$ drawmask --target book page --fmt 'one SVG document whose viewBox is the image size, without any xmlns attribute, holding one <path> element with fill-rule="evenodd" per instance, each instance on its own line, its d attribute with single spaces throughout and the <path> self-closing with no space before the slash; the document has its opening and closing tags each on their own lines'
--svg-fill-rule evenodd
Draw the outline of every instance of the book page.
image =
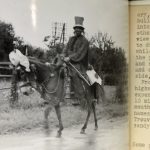
<svg viewBox="0 0 150 150">
<path fill-rule="evenodd" d="M 131 137 L 130 144 L 130 149 L 133 150 L 149 150 L 150 148 L 150 142 L 149 138 L 150 134 L 150 84 L 150 3 L 143 2 L 137 1 L 139 2 L 131 2 L 129 7 L 130 13 L 130 67 L 130 87 L 130 110 L 131 116 L 130 123 L 130 139 Z"/>
</svg>

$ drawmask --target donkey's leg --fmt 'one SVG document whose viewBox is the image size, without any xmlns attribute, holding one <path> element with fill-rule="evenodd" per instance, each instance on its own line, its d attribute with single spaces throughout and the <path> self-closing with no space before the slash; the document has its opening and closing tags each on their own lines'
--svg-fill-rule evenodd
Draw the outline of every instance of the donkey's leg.
<svg viewBox="0 0 150 150">
<path fill-rule="evenodd" d="M 62 132 L 63 128 L 62 119 L 61 121 L 61 116 L 60 105 L 59 104 L 55 106 L 55 108 L 57 116 L 59 123 L 59 129 L 57 133 L 57 137 L 61 137 Z"/>
<path fill-rule="evenodd" d="M 90 117 L 91 111 L 91 109 L 89 107 L 87 117 L 83 127 L 82 128 L 80 133 L 83 134 L 85 134 L 85 130 L 87 127 L 88 122 Z"/>
<path fill-rule="evenodd" d="M 98 128 L 97 120 L 96 111 L 96 106 L 95 108 L 96 102 L 92 102 L 92 108 L 94 116 L 95 126 L 95 130 L 99 129 Z"/>
<path fill-rule="evenodd" d="M 45 122 L 44 127 L 45 129 L 49 129 L 48 118 L 49 114 L 52 109 L 53 108 L 49 105 L 48 105 L 45 110 L 44 112 L 44 116 Z"/>
</svg>

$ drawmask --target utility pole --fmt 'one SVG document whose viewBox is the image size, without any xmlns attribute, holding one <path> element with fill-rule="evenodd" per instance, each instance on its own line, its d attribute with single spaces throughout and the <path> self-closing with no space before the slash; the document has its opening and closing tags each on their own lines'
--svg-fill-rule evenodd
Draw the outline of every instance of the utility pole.
<svg viewBox="0 0 150 150">
<path fill-rule="evenodd" d="M 58 24 L 59 23 L 56 22 L 52 23 L 52 38 L 53 42 L 52 40 L 52 46 L 55 47 L 56 45 L 57 38 L 58 30 Z"/>
<path fill-rule="evenodd" d="M 62 44 L 64 44 L 65 38 L 66 29 L 65 31 L 66 27 L 66 24 L 64 23 L 63 22 L 62 32 L 61 33 L 60 42 L 60 44 L 62 39 Z"/>
<path fill-rule="evenodd" d="M 66 23 L 61 23 L 55 22 L 53 23 L 52 24 L 52 34 L 53 42 L 52 46 L 55 47 L 56 45 L 57 40 L 59 40 L 59 44 L 64 44 L 65 40 L 66 32 Z"/>
<path fill-rule="evenodd" d="M 10 103 L 10 107 L 14 107 L 18 102 L 18 94 L 17 89 L 18 91 L 17 82 L 18 82 L 17 73 L 16 67 L 13 66 L 12 74 L 11 85 L 11 90 Z"/>
<path fill-rule="evenodd" d="M 56 38 L 57 32 L 57 22 L 55 22 L 55 26 L 54 30 L 55 28 L 54 35 L 54 47 L 56 44 L 56 40 L 57 36 Z"/>
</svg>

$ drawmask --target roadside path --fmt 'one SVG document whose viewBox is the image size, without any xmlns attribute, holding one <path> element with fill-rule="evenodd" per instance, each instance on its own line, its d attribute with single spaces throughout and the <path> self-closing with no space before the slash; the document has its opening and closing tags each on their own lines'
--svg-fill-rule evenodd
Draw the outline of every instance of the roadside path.
<svg viewBox="0 0 150 150">
<path fill-rule="evenodd" d="M 127 150 L 128 148 L 128 137 L 127 133 L 128 131 L 127 126 L 127 122 L 125 118 L 119 118 L 119 117 L 114 119 L 108 120 L 99 120 L 99 127 L 98 131 L 94 131 L 94 125 L 90 123 L 87 130 L 85 135 L 78 133 L 80 132 L 81 124 L 80 126 L 76 126 L 65 129 L 64 128 L 63 134 L 61 138 L 57 138 L 56 135 L 56 130 L 51 132 L 50 136 L 46 136 L 42 131 L 42 129 L 35 129 L 34 131 L 27 133 L 16 134 L 10 135 L 0 135 L 0 150 Z"/>
</svg>

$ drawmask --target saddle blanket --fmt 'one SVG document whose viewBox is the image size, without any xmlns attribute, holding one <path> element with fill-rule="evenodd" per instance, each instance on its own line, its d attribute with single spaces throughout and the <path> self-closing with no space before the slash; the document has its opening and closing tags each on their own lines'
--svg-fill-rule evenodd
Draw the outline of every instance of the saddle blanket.
<svg viewBox="0 0 150 150">
<path fill-rule="evenodd" d="M 102 85 L 102 80 L 98 74 L 96 73 L 94 69 L 90 70 L 87 70 L 86 73 L 87 74 L 91 85 L 95 84 L 93 83 L 99 83 L 97 84 Z"/>
</svg>

